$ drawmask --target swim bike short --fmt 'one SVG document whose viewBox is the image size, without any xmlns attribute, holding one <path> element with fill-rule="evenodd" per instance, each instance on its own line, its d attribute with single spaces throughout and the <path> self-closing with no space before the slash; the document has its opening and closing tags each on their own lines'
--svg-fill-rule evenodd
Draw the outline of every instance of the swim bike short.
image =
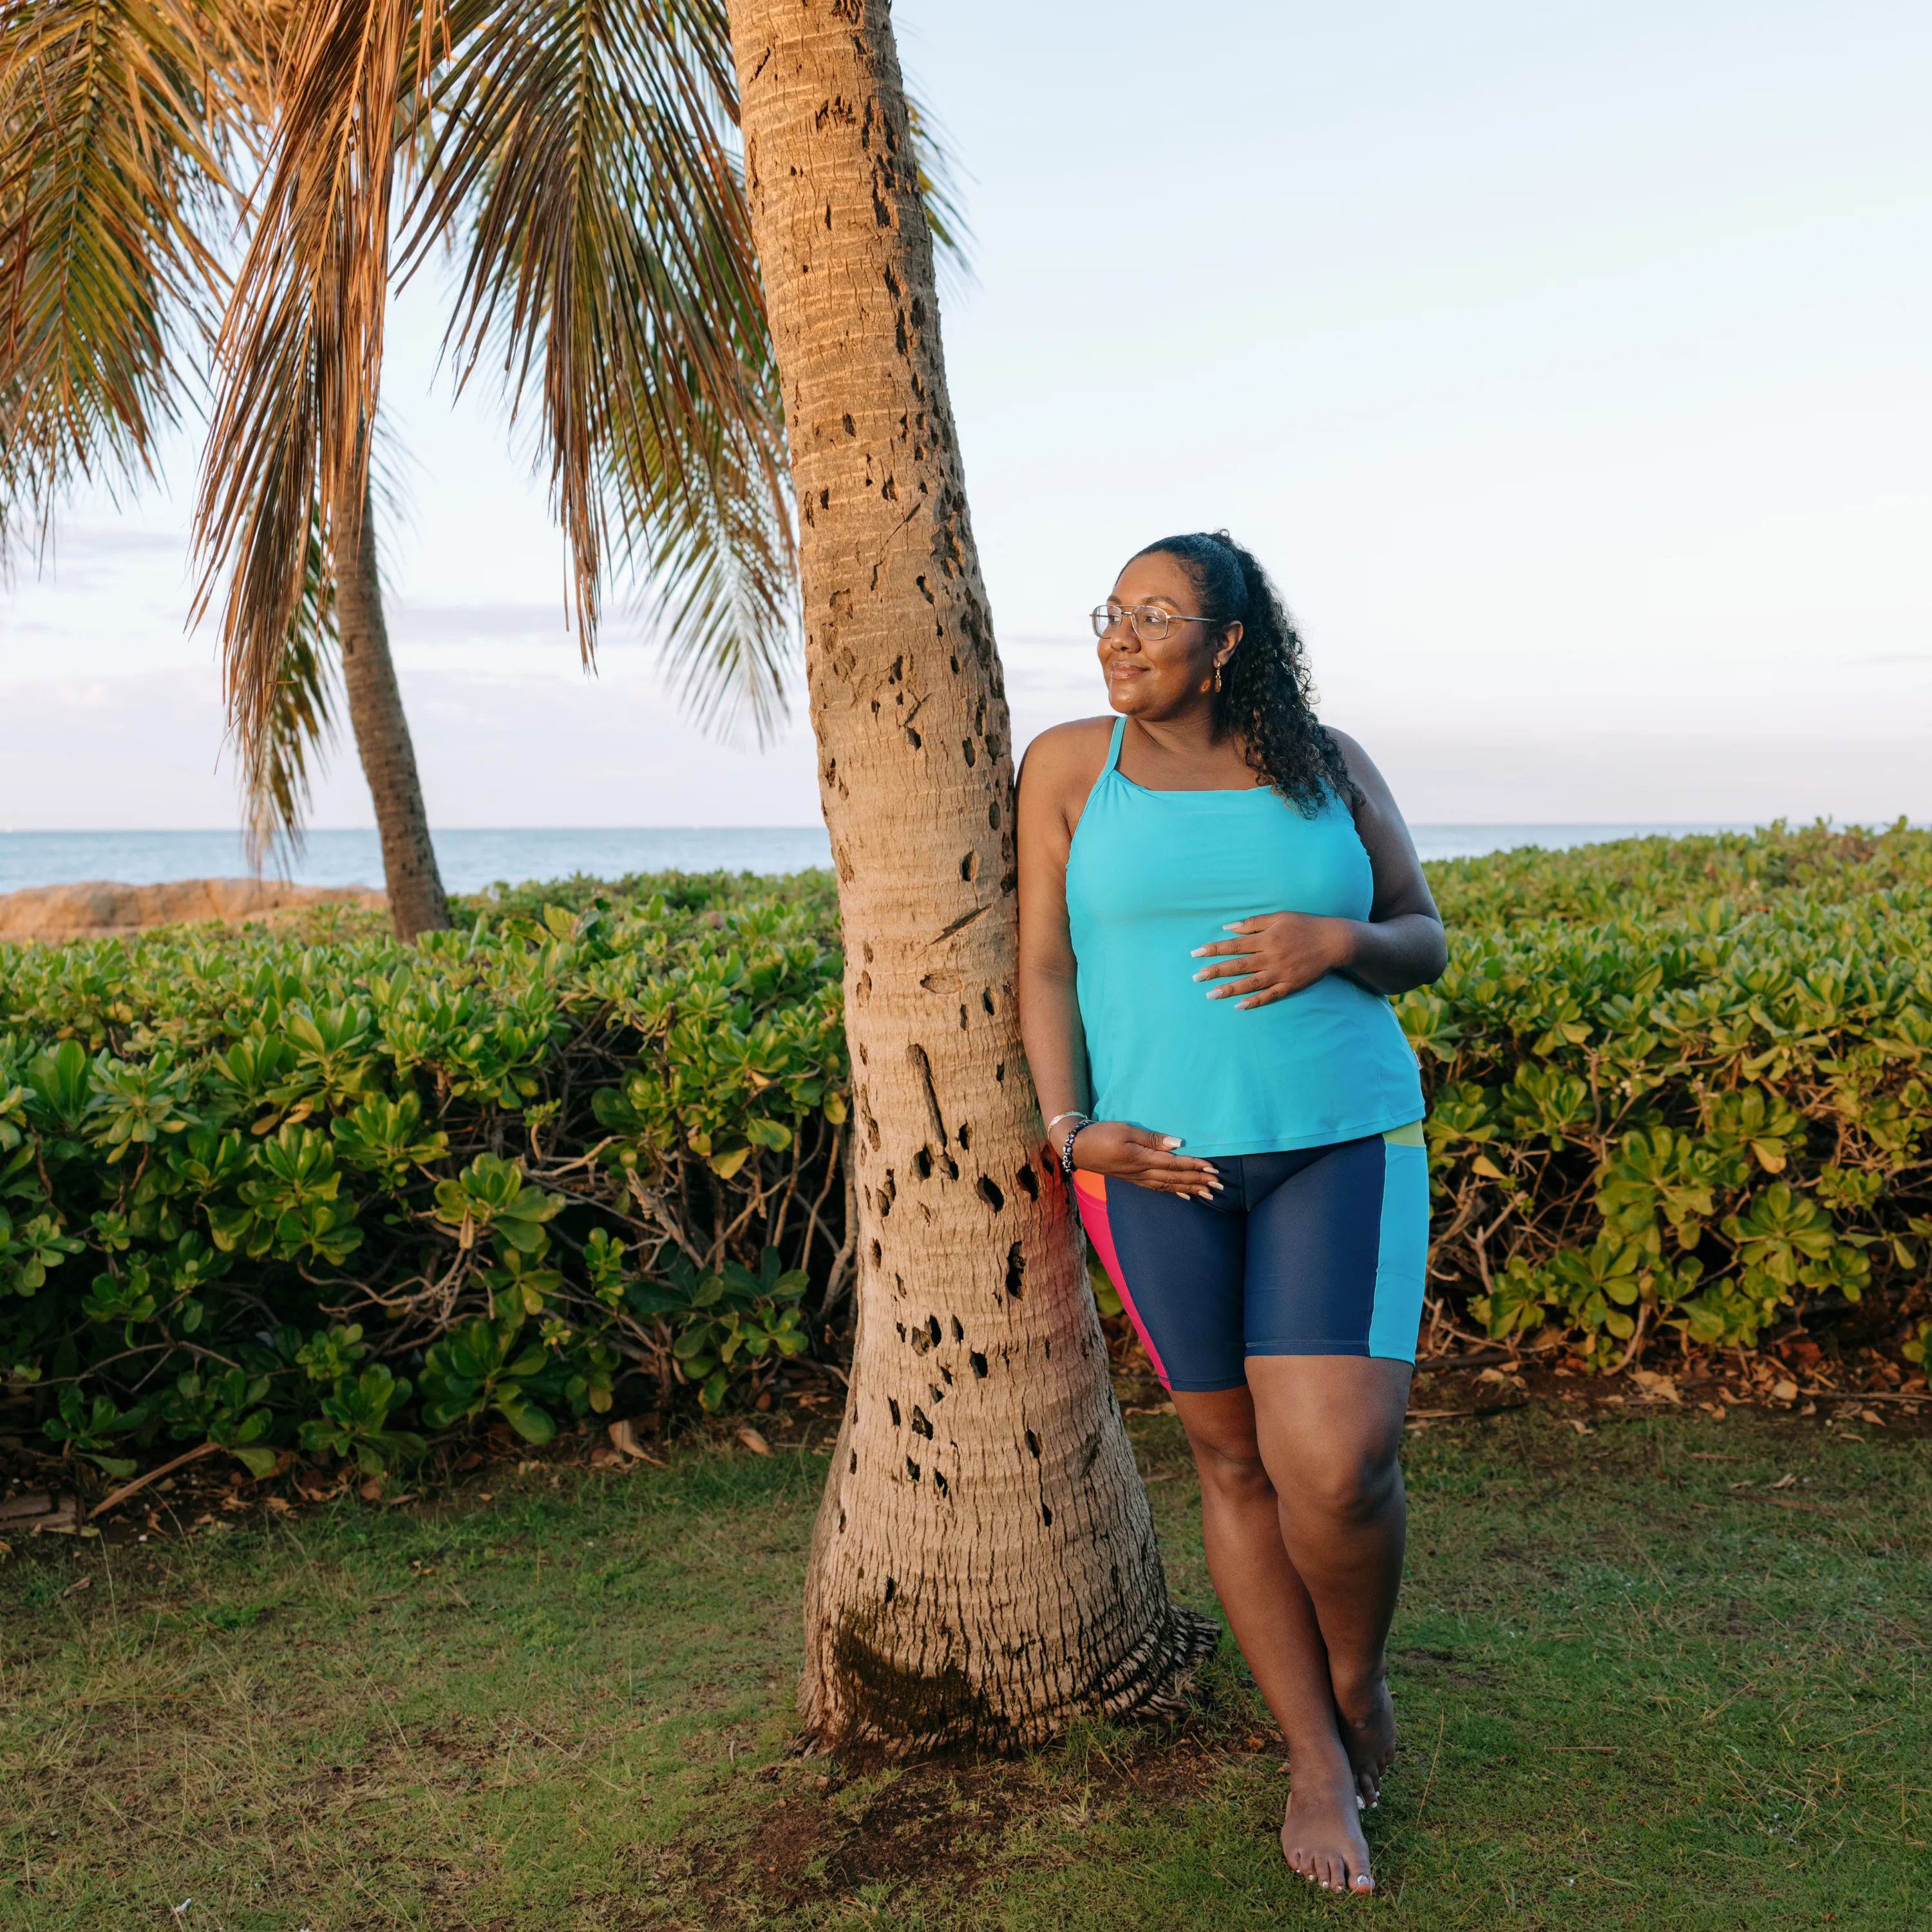
<svg viewBox="0 0 1932 1932">
<path fill-rule="evenodd" d="M 1076 1169 L 1076 1195 L 1088 1238 L 1118 1293 L 1160 1382 L 1172 1391 L 1213 1391 L 1244 1386 L 1247 1355 L 1354 1355 L 1414 1361 L 1424 1292 L 1429 1209 L 1426 1154 L 1420 1123 L 1387 1133 L 1324 1146 L 1215 1159 L 1223 1191 L 1202 1202 Z"/>
</svg>

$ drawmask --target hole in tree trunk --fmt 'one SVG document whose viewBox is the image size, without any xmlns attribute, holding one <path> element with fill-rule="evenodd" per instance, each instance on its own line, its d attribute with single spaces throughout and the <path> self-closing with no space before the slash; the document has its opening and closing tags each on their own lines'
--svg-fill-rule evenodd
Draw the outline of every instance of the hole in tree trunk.
<svg viewBox="0 0 1932 1932">
<path fill-rule="evenodd" d="M 1022 1295 L 1026 1264 L 1021 1244 L 1016 1242 L 1010 1248 L 1006 1273 L 1006 1290 L 1010 1296 L 1017 1298 Z"/>
<path fill-rule="evenodd" d="M 986 1357 L 981 1352 L 974 1352 L 969 1354 L 969 1362 L 975 1377 L 978 1378 L 986 1378 L 988 1371 Z"/>
<path fill-rule="evenodd" d="M 1005 1198 L 1003 1192 L 990 1177 L 982 1175 L 977 1184 L 977 1192 L 996 1214 L 1003 1210 Z"/>
</svg>

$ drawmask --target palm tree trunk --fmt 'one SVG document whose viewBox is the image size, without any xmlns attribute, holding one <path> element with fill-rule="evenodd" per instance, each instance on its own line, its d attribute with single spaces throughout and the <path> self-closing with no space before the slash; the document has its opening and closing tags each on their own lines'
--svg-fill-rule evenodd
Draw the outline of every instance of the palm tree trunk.
<svg viewBox="0 0 1932 1932">
<path fill-rule="evenodd" d="M 1012 767 L 1002 679 L 970 529 L 938 329 L 931 240 L 918 194 L 904 101 L 886 0 L 730 0 L 751 211 L 783 385 L 798 504 L 809 698 L 843 920 L 859 1204 L 857 1328 L 849 1400 L 818 1520 L 808 1579 L 802 1715 L 825 1742 L 1022 1744 L 1048 1735 L 1072 1715 L 1167 1708 L 1217 1628 L 1169 1605 L 1146 1499 L 1112 1392 L 1106 1352 L 1058 1171 L 1046 1153 L 1017 1027 Z"/>
<path fill-rule="evenodd" d="M 398 938 L 411 943 L 424 932 L 446 929 L 450 920 L 430 832 L 409 728 L 389 650 L 378 571 L 372 496 L 366 487 L 360 526 L 342 531 L 337 542 L 336 606 L 343 673 L 349 716 L 379 826 L 390 914 Z"/>
</svg>

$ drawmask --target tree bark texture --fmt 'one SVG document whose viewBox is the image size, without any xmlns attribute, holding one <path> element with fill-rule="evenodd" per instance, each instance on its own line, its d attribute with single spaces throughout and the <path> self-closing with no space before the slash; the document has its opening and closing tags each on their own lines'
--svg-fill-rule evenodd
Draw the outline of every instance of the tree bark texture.
<svg viewBox="0 0 1932 1932">
<path fill-rule="evenodd" d="M 808 687 L 844 934 L 858 1211 L 856 1335 L 848 1401 L 817 1523 L 808 1580 L 802 1715 L 825 1744 L 1017 1745 L 1044 1738 L 1074 1715 L 1171 1708 L 1218 1627 L 1169 1604 L 1147 1501 L 1119 1414 L 1064 1183 L 1047 1153 L 1018 1030 L 1012 770 L 1006 704 L 945 386 L 929 234 L 920 200 L 889 8 L 883 0 L 730 0 L 749 200 L 784 396 L 800 518 Z"/>
<path fill-rule="evenodd" d="M 379 577 L 373 504 L 366 490 L 359 527 L 340 532 L 336 544 L 336 607 L 344 680 L 350 718 L 379 827 L 390 914 L 398 938 L 410 943 L 425 931 L 447 929 L 451 922 L 431 838 L 412 742 L 388 644 Z"/>
</svg>

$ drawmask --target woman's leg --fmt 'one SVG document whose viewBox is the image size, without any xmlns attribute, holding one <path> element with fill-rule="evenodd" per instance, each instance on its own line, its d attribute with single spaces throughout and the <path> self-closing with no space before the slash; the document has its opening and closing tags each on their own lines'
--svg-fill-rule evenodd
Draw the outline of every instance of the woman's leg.
<svg viewBox="0 0 1932 1932">
<path fill-rule="evenodd" d="M 1281 1500 L 1284 1545 L 1309 1592 L 1324 1641 L 1343 1736 L 1366 1798 L 1373 1803 L 1394 1744 L 1384 1648 L 1402 1574 L 1406 1511 L 1399 1458 L 1421 1300 L 1427 1239 L 1426 1154 L 1418 1130 L 1407 1129 L 1296 1155 L 1251 1156 L 1242 1164 L 1248 1205 L 1245 1315 L 1246 1378 L 1256 1403 L 1259 1450 Z"/>
<path fill-rule="evenodd" d="M 1246 1363 L 1260 1454 L 1280 1499 L 1280 1529 L 1286 1552 L 1308 1594 L 1322 1636 L 1335 1706 L 1341 1718 L 1343 1739 L 1365 1798 L 1373 1803 L 1394 1746 L 1394 1713 L 1388 1688 L 1384 1647 L 1402 1572 L 1406 1504 L 1399 1458 L 1412 1366 L 1401 1361 L 1348 1356 L 1252 1356 Z"/>
<path fill-rule="evenodd" d="M 1289 1748 L 1292 1788 L 1281 1842 L 1291 1867 L 1328 1889 L 1372 1890 L 1367 1846 L 1360 1828 L 1354 1773 L 1338 1727 L 1329 1661 L 1313 1603 L 1283 1544 L 1282 1505 L 1257 1439 L 1256 1402 L 1247 1388 L 1206 1393 L 1174 1392 L 1173 1401 L 1189 1436 L 1200 1474 L 1204 1543 L 1210 1576 L 1236 1640 Z"/>
<path fill-rule="evenodd" d="M 1330 1256 L 1306 1252 L 1303 1229 L 1334 1226 L 1336 1212 L 1286 1213 L 1294 1178 L 1314 1166 L 1354 1179 L 1338 1206 L 1345 1228 L 1369 1208 L 1362 1192 L 1370 1165 L 1360 1151 L 1332 1168 L 1333 1149 L 1219 1163 L 1229 1186 L 1214 1202 L 1196 1202 L 1083 1173 L 1076 1177 L 1082 1218 L 1190 1437 L 1202 1480 L 1204 1539 L 1211 1576 L 1243 1654 L 1289 1746 L 1293 1779 L 1282 1848 L 1293 1869 L 1336 1891 L 1373 1888 L 1358 1805 L 1386 1760 L 1388 1724 L 1376 1725 L 1373 1697 L 1360 1695 L 1355 1644 L 1340 1678 L 1352 1688 L 1351 1726 L 1341 1727 L 1320 1604 L 1298 1574 L 1283 1536 L 1288 1516 L 1268 1460 L 1271 1436 L 1257 1436 L 1256 1395 L 1270 1400 L 1254 1377 L 1256 1301 L 1251 1168 L 1265 1209 L 1262 1280 L 1340 1279 L 1346 1288 L 1345 1320 L 1369 1322 L 1378 1250 L 1372 1225 L 1337 1268 Z M 1330 1357 L 1306 1366 L 1349 1372 L 1394 1365 Z M 1386 1612 L 1376 1627 L 1373 1652 L 1378 1658 Z M 1324 1198 L 1336 1192 L 1331 1178 L 1316 1190 Z M 1369 1768 L 1351 1761 L 1352 1740 Z M 1366 1284 L 1352 1286 L 1366 1257 Z"/>
</svg>

